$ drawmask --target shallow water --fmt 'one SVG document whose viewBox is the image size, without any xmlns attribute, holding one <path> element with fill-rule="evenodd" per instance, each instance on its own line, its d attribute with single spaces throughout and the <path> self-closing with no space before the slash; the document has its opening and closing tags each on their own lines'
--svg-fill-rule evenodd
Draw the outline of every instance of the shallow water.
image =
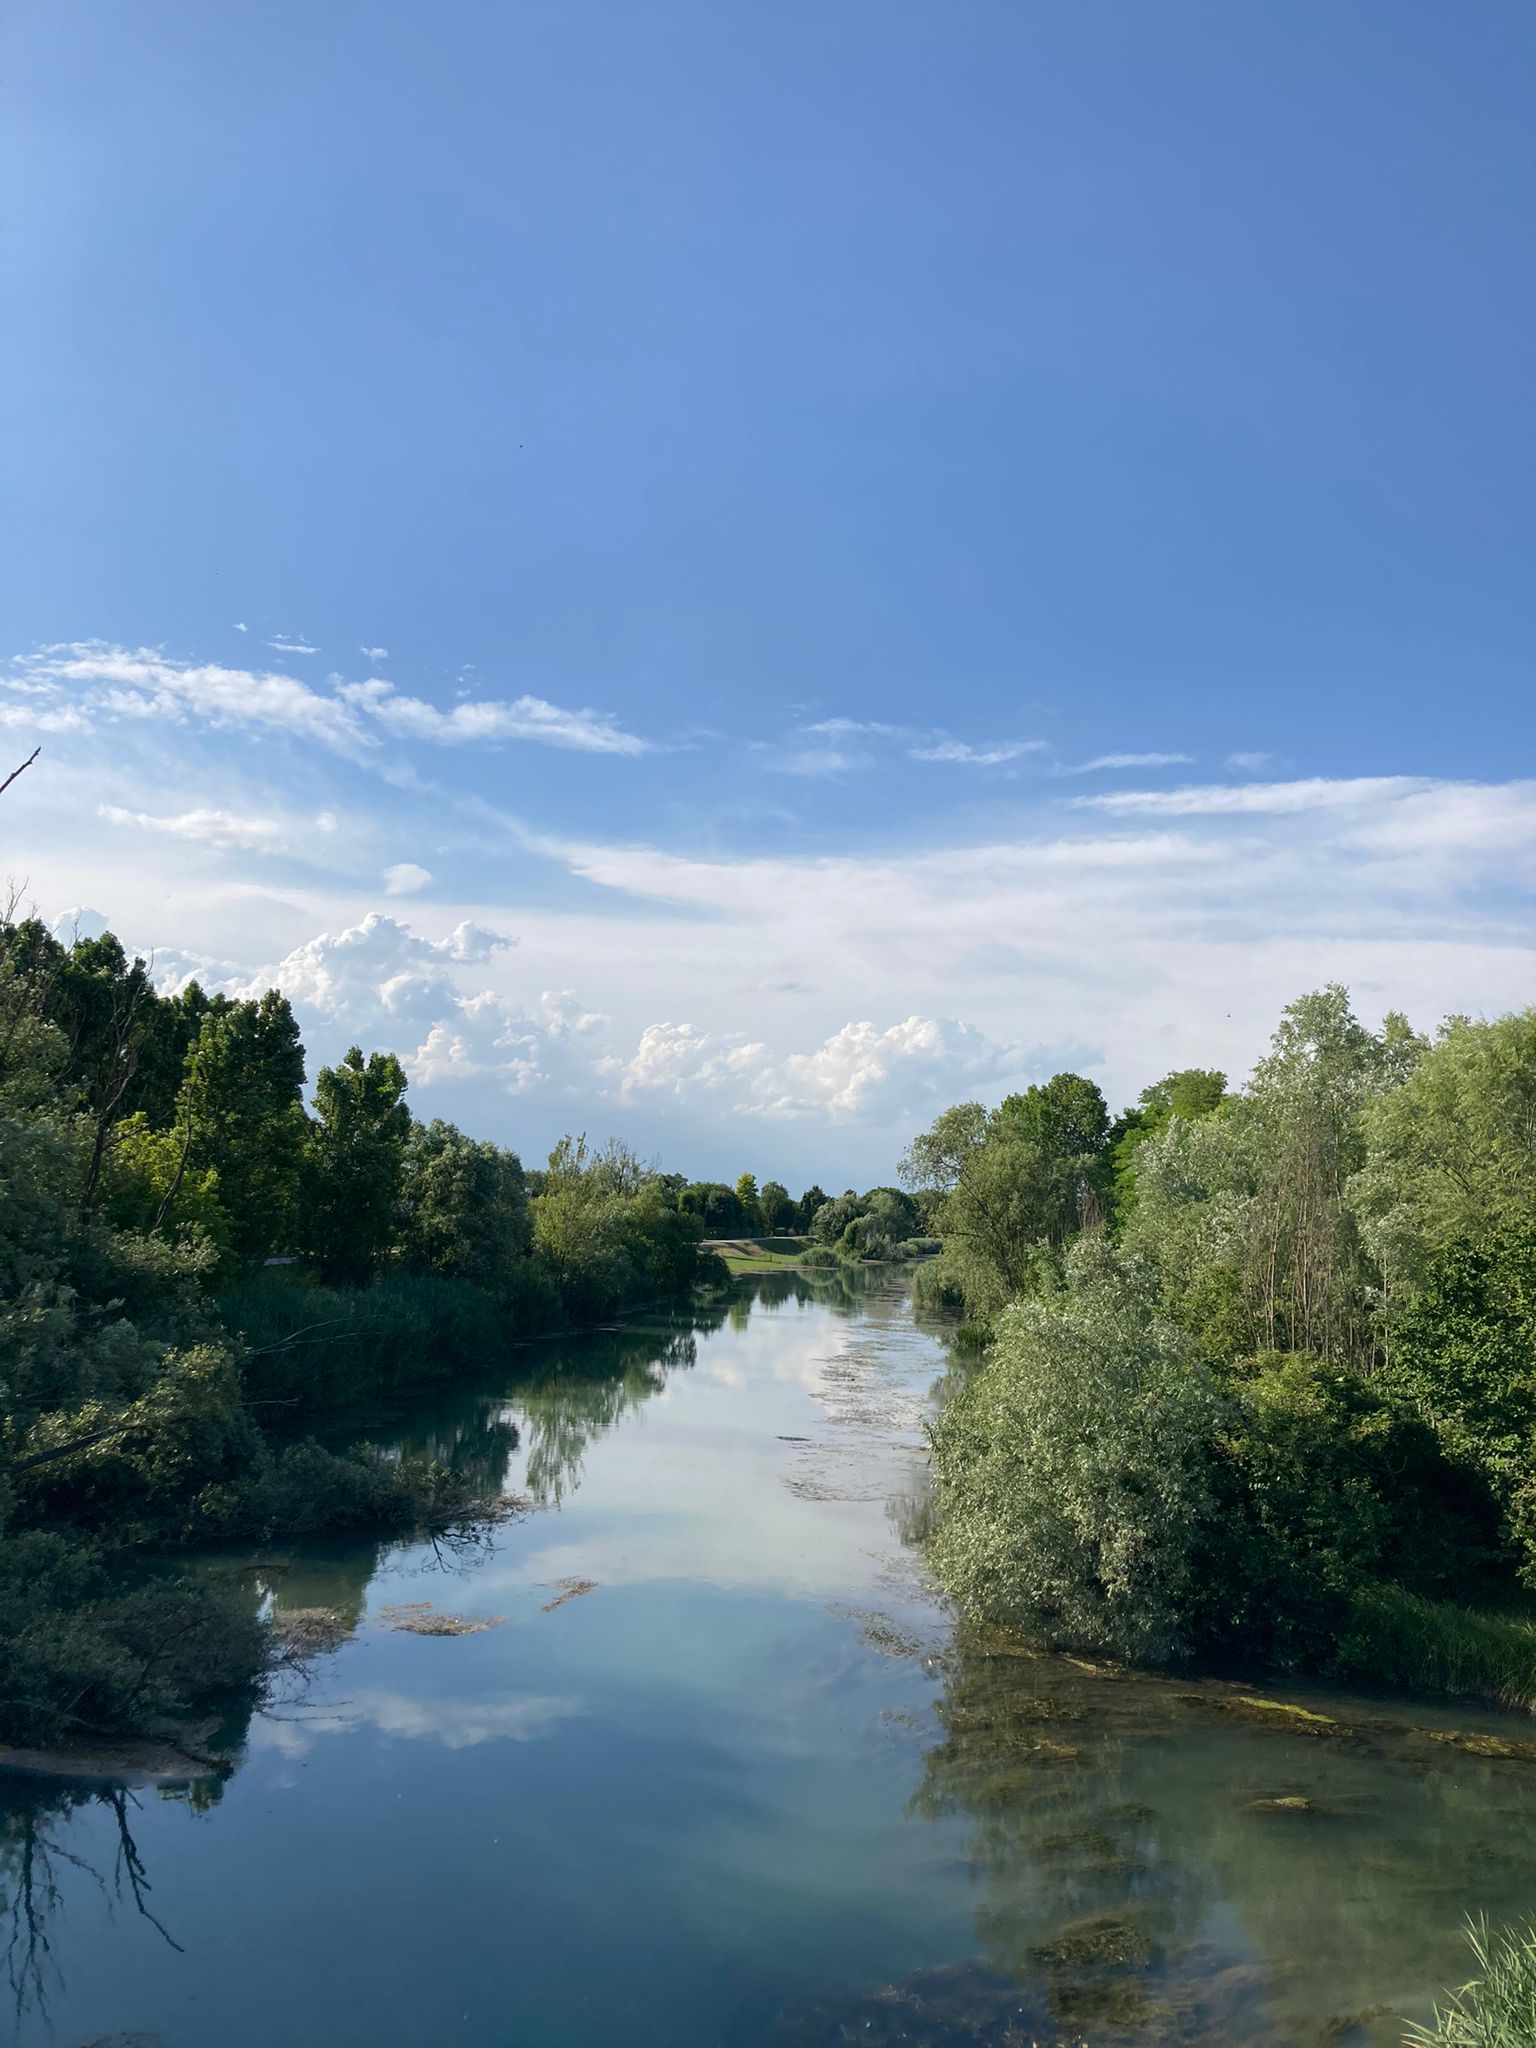
<svg viewBox="0 0 1536 2048">
<path fill-rule="evenodd" d="M 709 1321 L 649 1322 L 533 1354 L 479 1390 L 422 1403 L 398 1431 L 536 1503 L 483 1549 L 315 1547 L 249 1561 L 281 1608 L 339 1610 L 346 1640 L 298 1691 L 250 1726 L 233 1775 L 115 1801 L 43 1783 L 0 1785 L 0 1880 L 17 2039 L 69 2048 L 106 2040 L 151 2048 L 774 2048 L 787 2043 L 1389 2043 L 1462 1968 L 1461 1917 L 1536 1912 L 1536 1762 L 1473 1754 L 1434 1738 L 1449 1729 L 1536 1742 L 1529 1719 L 1290 1692 L 1328 1725 L 1242 1705 L 1242 1689 L 1119 1676 L 992 1636 L 955 1637 L 907 1541 L 923 1514 L 923 1417 L 946 1362 L 940 1336 L 915 1324 L 902 1282 L 763 1277 Z M 422 1606 L 495 1626 L 456 1636 L 413 1633 Z"/>
</svg>

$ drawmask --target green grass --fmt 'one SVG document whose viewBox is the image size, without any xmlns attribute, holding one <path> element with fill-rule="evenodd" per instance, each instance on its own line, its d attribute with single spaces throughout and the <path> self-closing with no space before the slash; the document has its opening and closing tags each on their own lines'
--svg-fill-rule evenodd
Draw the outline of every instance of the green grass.
<svg viewBox="0 0 1536 2048">
<path fill-rule="evenodd" d="M 741 1238 L 708 1241 L 725 1261 L 732 1272 L 743 1273 L 781 1270 L 798 1266 L 812 1241 L 804 1237 Z"/>
<path fill-rule="evenodd" d="M 1411 2025 L 1405 2037 L 1406 2048 L 1529 2048 L 1536 2039 L 1536 1929 L 1510 1930 L 1491 1936 L 1485 1921 L 1471 1923 L 1468 1936 L 1479 1974 L 1447 1998 L 1428 2025 Z"/>
<path fill-rule="evenodd" d="M 1485 1699 L 1524 1711 L 1536 1711 L 1536 1619 L 1519 1612 L 1488 1612 L 1419 1597 L 1392 1585 L 1372 1587 L 1357 1598 L 1345 1651 L 1350 1674 L 1413 1690 L 1435 1690 Z"/>
</svg>

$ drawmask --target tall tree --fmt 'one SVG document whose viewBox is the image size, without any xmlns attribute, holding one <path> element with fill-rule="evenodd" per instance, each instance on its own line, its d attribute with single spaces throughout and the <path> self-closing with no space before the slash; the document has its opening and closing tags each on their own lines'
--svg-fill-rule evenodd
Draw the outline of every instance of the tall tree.
<svg viewBox="0 0 1536 2048">
<path fill-rule="evenodd" d="M 406 1142 L 400 1193 L 400 1241 L 406 1263 L 419 1270 L 473 1282 L 493 1292 L 506 1288 L 512 1270 L 525 1258 L 531 1241 L 532 1222 L 524 1173 L 517 1155 L 487 1142 L 471 1140 L 453 1125 L 436 1118 L 427 1124 L 413 1124 Z"/>
<path fill-rule="evenodd" d="M 330 1280 L 362 1285 L 374 1274 L 389 1248 L 398 1204 L 411 1119 L 404 1101 L 407 1083 L 400 1061 L 391 1053 L 364 1054 L 354 1045 L 336 1067 L 322 1068 L 315 1083 L 315 1123 L 311 1126 L 307 1178 L 307 1241 Z"/>
<path fill-rule="evenodd" d="M 303 1106 L 304 1052 L 293 1010 L 277 990 L 270 990 L 258 1001 L 243 1001 L 209 1008 L 190 1052 L 177 1109 L 177 1123 L 188 1164 L 217 1171 L 220 1199 L 230 1221 L 231 1243 L 236 1255 L 252 1259 L 292 1247 L 297 1232 L 306 1129 Z"/>
<path fill-rule="evenodd" d="M 794 1218 L 795 1206 L 785 1186 L 776 1180 L 768 1180 L 762 1186 L 759 1197 L 760 1216 L 764 1230 L 772 1235 L 789 1227 Z"/>
</svg>

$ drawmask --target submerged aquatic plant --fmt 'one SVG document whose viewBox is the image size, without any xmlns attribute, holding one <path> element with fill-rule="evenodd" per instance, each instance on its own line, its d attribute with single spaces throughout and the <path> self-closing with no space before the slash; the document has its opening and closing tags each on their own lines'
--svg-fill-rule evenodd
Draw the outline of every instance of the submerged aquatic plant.
<svg viewBox="0 0 1536 2048">
<path fill-rule="evenodd" d="M 1536 2041 L 1536 1927 L 1490 1934 L 1486 1920 L 1469 1922 L 1468 1936 L 1479 1974 L 1451 1995 L 1428 2025 L 1411 2025 L 1405 2037 L 1405 2048 L 1531 2048 Z"/>
</svg>

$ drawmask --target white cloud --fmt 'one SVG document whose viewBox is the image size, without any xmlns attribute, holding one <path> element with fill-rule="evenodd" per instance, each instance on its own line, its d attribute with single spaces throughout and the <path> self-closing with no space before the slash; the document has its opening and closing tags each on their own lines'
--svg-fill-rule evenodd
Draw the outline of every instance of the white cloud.
<svg viewBox="0 0 1536 2048">
<path fill-rule="evenodd" d="M 1075 804 L 1110 812 L 1172 815 L 1277 814 L 1348 808 L 1391 801 L 1432 787 L 1427 778 L 1399 777 L 1311 778 L 1268 784 L 1191 786 L 1170 791 L 1124 791 L 1074 799 Z"/>
<path fill-rule="evenodd" d="M 259 1715 L 250 1726 L 250 1747 L 292 1758 L 303 1757 L 320 1737 L 345 1735 L 367 1725 L 392 1738 L 434 1741 L 452 1750 L 506 1740 L 525 1742 L 539 1739 L 582 1711 L 578 1701 L 567 1697 L 530 1694 L 507 1694 L 478 1698 L 443 1696 L 426 1698 L 364 1687 L 352 1693 L 332 1711 L 312 1709 L 301 1716 Z"/>
<path fill-rule="evenodd" d="M 812 779 L 828 779 L 869 766 L 871 757 L 832 746 L 794 748 L 782 753 L 766 753 L 765 764 L 771 772 Z"/>
<path fill-rule="evenodd" d="M 1272 753 L 1261 751 L 1234 752 L 1228 755 L 1224 764 L 1228 770 L 1250 773 L 1258 773 L 1271 766 L 1276 759 Z"/>
<path fill-rule="evenodd" d="M 80 719 L 93 725 L 125 718 L 153 719 L 177 724 L 195 721 L 219 729 L 262 729 L 319 743 L 332 750 L 355 756 L 375 742 L 351 707 L 286 674 L 175 660 L 156 649 L 126 649 L 95 641 L 51 646 L 18 661 L 14 668 L 22 681 L 58 700 L 65 700 Z"/>
<path fill-rule="evenodd" d="M 431 872 L 424 867 L 411 862 L 400 862 L 384 868 L 383 879 L 386 895 L 399 896 L 414 894 L 428 886 L 432 880 Z"/>
<path fill-rule="evenodd" d="M 472 745 L 521 740 L 595 753 L 630 756 L 650 751 L 650 743 L 590 709 L 569 710 L 535 697 L 463 702 L 445 712 L 379 678 L 325 690 L 286 674 L 180 660 L 157 649 L 128 649 L 92 641 L 52 645 L 15 660 L 0 685 L 23 702 L 0 705 L 0 723 L 50 730 L 81 731 L 129 718 L 228 729 L 258 729 L 319 743 L 354 759 L 377 747 L 380 733 L 442 745 Z M 314 652 L 304 643 L 285 643 L 285 651 Z"/>
<path fill-rule="evenodd" d="M 309 655 L 319 651 L 317 646 L 299 637 L 292 637 L 279 634 L 264 643 L 269 647 L 279 652 Z"/>
<path fill-rule="evenodd" d="M 369 661 L 376 662 L 388 659 L 388 648 L 381 646 L 373 646 L 363 645 L 358 649 Z"/>
<path fill-rule="evenodd" d="M 248 627 L 246 623 L 242 622 L 233 622 L 233 630 L 243 634 L 248 632 Z"/>
<path fill-rule="evenodd" d="M 95 939 L 101 937 L 111 928 L 109 920 L 100 912 L 88 906 L 81 905 L 68 908 L 55 920 L 51 928 L 53 936 L 65 945 L 71 945 L 78 939 Z"/>
<path fill-rule="evenodd" d="M 237 993 L 254 996 L 272 985 L 283 989 L 298 1010 L 334 1021 L 349 1031 L 382 1032 L 393 1046 L 410 1027 L 426 1028 L 460 1002 L 460 989 L 452 970 L 466 965 L 483 965 L 492 955 L 516 942 L 465 920 L 440 942 L 421 937 L 394 919 L 373 911 L 352 927 L 320 934 L 291 951 L 284 959 L 253 974 Z"/>
<path fill-rule="evenodd" d="M 1073 774 L 1141 767 L 1154 767 L 1189 764 L 1193 758 L 1186 753 L 1170 752 L 1118 752 L 1096 756 L 1063 772 Z"/>
<path fill-rule="evenodd" d="M 1019 1048 L 990 1042 L 982 1033 L 956 1019 L 913 1017 L 882 1030 L 870 1021 L 848 1022 L 813 1050 L 775 1058 L 764 1045 L 671 1023 L 648 1026 L 632 1059 L 609 1066 L 625 1099 L 647 1091 L 662 1091 L 680 1099 L 701 1089 L 727 1095 L 731 1109 L 776 1118 L 823 1116 L 837 1122 L 864 1120 L 884 1126 L 908 1112 L 980 1089 L 1019 1065 Z"/>
<path fill-rule="evenodd" d="M 954 739 L 946 738 L 908 748 L 909 758 L 925 762 L 994 766 L 1011 762 L 1030 754 L 1050 751 L 1048 743 L 1040 740 L 1019 740 L 977 746 Z"/>
<path fill-rule="evenodd" d="M 910 728 L 876 721 L 865 721 L 842 717 L 834 717 L 803 725 L 800 729 L 809 734 L 833 737 L 857 734 L 878 737 L 900 739 L 912 736 Z"/>
<path fill-rule="evenodd" d="M 311 820 L 302 822 L 280 817 L 239 816 L 217 808 L 202 807 L 175 814 L 158 815 L 103 803 L 98 814 L 109 823 L 153 834 L 180 839 L 221 850 L 237 849 L 265 853 L 295 853 L 301 848 L 304 832 L 333 833 L 337 825 L 333 813 L 321 812 Z"/>
<path fill-rule="evenodd" d="M 511 739 L 532 740 L 559 747 L 606 754 L 636 755 L 650 750 L 650 743 L 626 731 L 601 714 L 587 709 L 568 710 L 531 695 L 510 701 L 478 700 L 457 703 L 448 711 L 397 691 L 392 683 L 376 678 L 361 683 L 343 685 L 338 694 L 348 703 L 364 711 L 389 733 L 442 745 L 477 744 Z"/>
</svg>

